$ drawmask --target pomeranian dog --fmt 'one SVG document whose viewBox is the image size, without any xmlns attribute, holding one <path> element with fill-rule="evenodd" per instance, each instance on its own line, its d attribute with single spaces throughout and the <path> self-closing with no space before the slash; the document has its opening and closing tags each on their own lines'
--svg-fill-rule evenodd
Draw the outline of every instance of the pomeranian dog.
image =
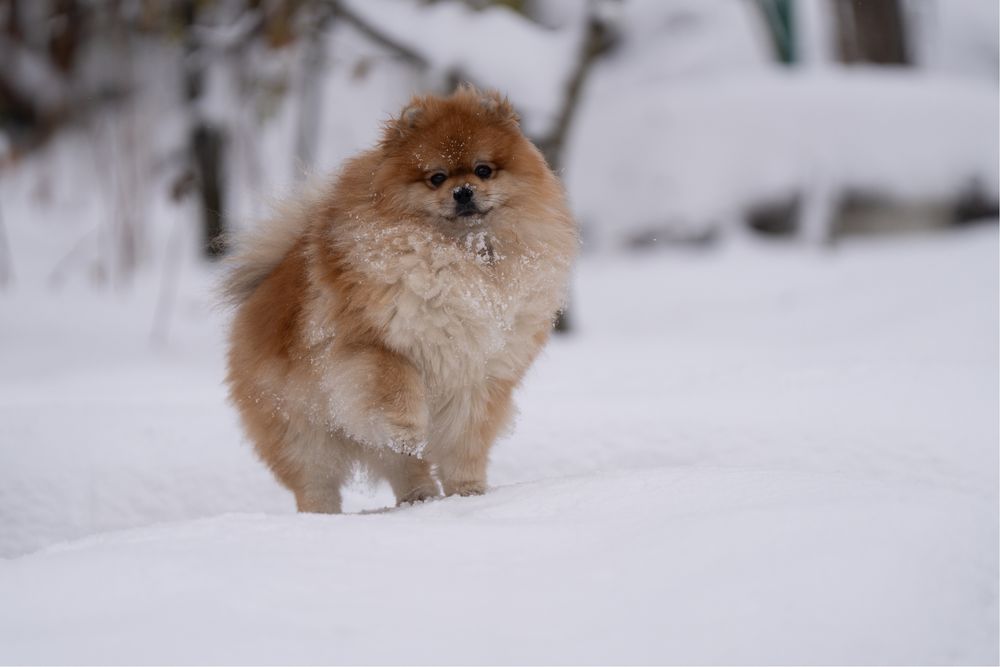
<svg viewBox="0 0 1000 667">
<path fill-rule="evenodd" d="M 231 331 L 227 383 L 249 439 L 279 480 L 294 492 L 299 512 L 338 513 L 341 509 L 341 487 L 360 468 L 389 482 L 399 504 L 445 495 L 484 494 L 489 450 L 512 417 L 512 392 L 546 341 L 564 297 L 579 238 L 559 181 L 519 128 L 519 119 L 506 98 L 466 86 L 449 97 L 416 97 L 384 129 L 378 145 L 346 162 L 338 178 L 287 204 L 270 222 L 238 240 L 224 292 L 237 307 Z"/>
</svg>

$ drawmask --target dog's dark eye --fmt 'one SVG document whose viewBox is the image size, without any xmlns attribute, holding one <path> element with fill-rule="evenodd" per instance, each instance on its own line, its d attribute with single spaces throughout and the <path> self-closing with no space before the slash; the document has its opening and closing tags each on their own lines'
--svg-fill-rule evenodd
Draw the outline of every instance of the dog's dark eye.
<svg viewBox="0 0 1000 667">
<path fill-rule="evenodd" d="M 489 178 L 492 174 L 493 170 L 490 166 L 486 165 L 480 165 L 475 168 L 474 172 L 477 177 L 484 180 Z"/>
<path fill-rule="evenodd" d="M 428 179 L 430 184 L 435 188 L 440 186 L 448 177 L 443 173 L 439 172 L 434 174 Z"/>
</svg>

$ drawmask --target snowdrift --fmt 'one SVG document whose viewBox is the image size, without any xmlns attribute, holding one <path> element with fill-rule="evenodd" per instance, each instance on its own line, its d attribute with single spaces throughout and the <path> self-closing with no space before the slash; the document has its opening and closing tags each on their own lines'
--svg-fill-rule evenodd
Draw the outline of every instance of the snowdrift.
<svg viewBox="0 0 1000 667">
<path fill-rule="evenodd" d="M 579 271 L 573 310 L 578 333 L 555 341 L 525 382 L 516 429 L 495 451 L 489 494 L 385 511 L 386 489 L 356 488 L 346 516 L 296 516 L 290 500 L 243 444 L 221 386 L 223 321 L 206 313 L 205 273 L 186 274 L 169 348 L 148 347 L 140 309 L 148 289 L 115 299 L 83 289 L 49 300 L 34 299 L 27 288 L 9 295 L 18 317 L 6 323 L 0 352 L 0 516 L 0 661 L 16 663 L 561 662 L 600 663 L 989 663 L 998 660 L 997 231 L 989 227 L 891 242 L 848 243 L 825 255 L 785 247 L 736 244 L 708 254 L 659 253 L 629 258 L 584 258 Z M 74 328 L 61 325 L 75 306 L 93 315 Z"/>
</svg>

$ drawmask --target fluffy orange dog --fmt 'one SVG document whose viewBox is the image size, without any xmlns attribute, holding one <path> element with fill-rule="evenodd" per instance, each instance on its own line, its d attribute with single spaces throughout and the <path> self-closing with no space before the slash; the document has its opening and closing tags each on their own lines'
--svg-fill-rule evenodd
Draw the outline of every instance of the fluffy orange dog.
<svg viewBox="0 0 1000 667">
<path fill-rule="evenodd" d="M 231 334 L 228 381 L 232 398 L 257 451 L 282 483 L 294 492 L 299 511 L 335 513 L 341 510 L 341 486 L 359 466 L 389 481 L 399 503 L 422 500 L 440 493 L 472 495 L 485 492 L 488 451 L 512 416 L 511 393 L 547 339 L 554 316 L 563 301 L 578 239 L 560 184 L 536 148 L 522 135 L 510 104 L 498 95 L 464 87 L 450 97 L 415 97 L 396 120 L 387 123 L 378 146 L 348 161 L 338 179 L 288 207 L 262 228 L 240 240 L 226 287 L 227 296 L 238 306 Z"/>
</svg>

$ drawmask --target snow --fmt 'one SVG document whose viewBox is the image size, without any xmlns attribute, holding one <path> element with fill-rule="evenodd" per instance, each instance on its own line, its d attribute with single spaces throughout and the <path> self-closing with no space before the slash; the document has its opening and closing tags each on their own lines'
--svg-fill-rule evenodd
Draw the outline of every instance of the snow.
<svg viewBox="0 0 1000 667">
<path fill-rule="evenodd" d="M 914 486 L 871 484 L 785 473 L 661 470 L 508 486 L 482 498 L 443 501 L 388 514 L 347 517 L 230 515 L 95 538 L 12 563 L 4 574 L 4 587 L 18 603 L 0 611 L 5 660 L 17 662 L 435 663 L 828 662 L 962 662 L 988 659 L 990 629 L 984 624 L 955 624 L 969 610 L 988 612 L 980 585 L 990 571 L 958 567 L 979 545 L 970 526 L 989 518 L 964 494 Z M 928 550 L 927 533 L 941 540 Z"/>
<path fill-rule="evenodd" d="M 625 3 L 607 3 L 619 8 L 620 15 L 615 23 L 617 29 L 624 37 L 616 47 L 599 61 L 599 69 L 615 71 L 614 83 L 621 88 L 633 88 L 672 81 L 677 78 L 710 77 L 723 73 L 750 73 L 769 66 L 771 62 L 771 46 L 762 12 L 750 3 L 704 2 L 697 0 L 674 0 L 667 2 L 656 0 L 635 0 Z"/>
<path fill-rule="evenodd" d="M 390 502 L 386 488 L 355 487 L 343 516 L 301 516 L 242 440 L 221 386 L 224 314 L 210 309 L 210 271 L 185 266 L 168 345 L 150 346 L 147 339 L 155 281 L 144 278 L 114 297 L 79 284 L 55 294 L 27 284 L 5 295 L 0 350 L 0 545 L 0 661 L 20 663 L 362 662 L 977 663 L 997 661 L 998 465 L 998 235 L 995 224 L 907 239 L 843 243 L 826 255 L 779 245 L 733 242 L 715 251 L 584 257 L 574 287 L 575 335 L 554 340 L 519 392 L 520 417 L 512 434 L 496 447 L 488 494 L 371 513 Z"/>
<path fill-rule="evenodd" d="M 991 0 L 923 0 L 919 1 L 909 0 L 904 6 L 905 15 L 914 29 L 912 54 L 919 65 L 932 71 L 963 78 L 978 78 L 996 85 L 998 80 L 998 40 L 1000 36 L 1000 6 Z"/>
<path fill-rule="evenodd" d="M 606 247 L 629 237 L 669 229 L 693 235 L 730 225 L 753 205 L 831 192 L 837 196 L 849 192 L 913 201 L 953 201 L 976 187 L 995 202 L 998 197 L 998 99 L 996 85 L 910 73 L 861 68 L 825 68 L 815 71 L 773 69 L 677 81 L 651 89 L 621 83 L 617 74 L 622 63 L 611 62 L 594 73 L 592 92 L 581 109 L 579 122 L 572 132 L 566 176 L 568 190 L 595 247 Z"/>
</svg>

